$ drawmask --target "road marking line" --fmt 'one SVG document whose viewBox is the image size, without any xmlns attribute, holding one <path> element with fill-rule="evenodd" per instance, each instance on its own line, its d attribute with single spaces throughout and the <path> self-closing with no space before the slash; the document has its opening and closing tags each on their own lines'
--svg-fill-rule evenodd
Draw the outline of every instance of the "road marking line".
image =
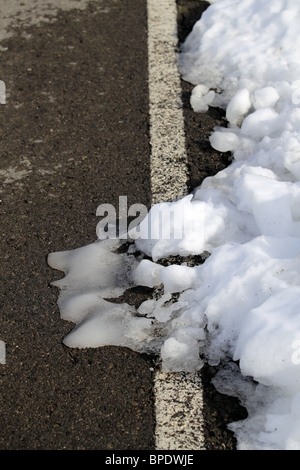
<svg viewBox="0 0 300 470">
<path fill-rule="evenodd" d="M 6 364 L 6 346 L 5 342 L 1 340 L 0 343 L 0 364 Z"/>
<path fill-rule="evenodd" d="M 156 449 L 161 450 L 205 450 L 205 441 L 203 432 L 204 422 L 202 411 L 203 399 L 203 392 L 200 375 L 193 373 L 176 373 L 156 372 L 154 391 L 155 395 L 156 413 L 156 431 L 155 435 L 156 443 Z"/>
<path fill-rule="evenodd" d="M 147 0 L 148 16 L 149 111 L 150 115 L 151 171 L 152 204 L 167 201 L 173 201 L 187 194 L 187 157 L 185 144 L 184 121 L 182 108 L 180 78 L 178 69 L 176 49 L 178 41 L 177 34 L 177 9 L 175 0 Z M 197 373 L 172 373 L 160 371 L 155 374 L 154 383 L 156 423 L 155 436 L 157 450 L 204 450 L 203 417 L 202 413 L 203 403 L 203 392 L 201 384 L 201 376 Z"/>
<path fill-rule="evenodd" d="M 159 202 L 176 200 L 187 192 L 187 157 L 185 147 L 184 124 L 181 95 L 180 76 L 178 71 L 176 50 L 177 44 L 177 9 L 175 0 L 148 0 L 147 6 L 148 14 L 148 57 L 149 91 L 150 133 L 151 155 L 151 168 L 152 202 L 154 204 Z"/>
</svg>

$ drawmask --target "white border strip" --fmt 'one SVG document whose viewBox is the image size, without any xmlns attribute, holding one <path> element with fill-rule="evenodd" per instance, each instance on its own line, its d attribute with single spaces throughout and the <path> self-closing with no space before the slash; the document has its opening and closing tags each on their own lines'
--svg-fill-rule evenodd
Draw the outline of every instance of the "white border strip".
<svg viewBox="0 0 300 470">
<path fill-rule="evenodd" d="M 151 151 L 151 168 L 152 202 L 154 204 L 165 201 L 173 201 L 187 193 L 187 159 L 185 147 L 184 124 L 182 107 L 180 77 L 178 69 L 176 49 L 177 45 L 177 9 L 175 0 L 148 0 L 147 6 L 148 10 L 148 60 L 149 82 L 150 137 Z"/>
<path fill-rule="evenodd" d="M 178 70 L 176 49 L 178 40 L 177 35 L 177 8 L 175 0 L 148 0 L 148 44 L 150 123 L 151 166 L 152 204 L 176 200 L 187 193 L 187 158 L 185 145 L 184 122 L 181 97 L 180 75 Z M 204 450 L 203 417 L 202 413 L 203 403 L 203 393 L 199 374 L 171 373 L 161 371 L 156 373 L 154 381 L 156 423 L 155 436 L 157 450 Z"/>
<path fill-rule="evenodd" d="M 155 437 L 157 450 L 205 450 L 204 425 L 204 420 L 202 412 L 203 406 L 203 392 L 200 375 L 196 373 L 172 373 L 160 372 L 156 373 L 154 390 L 155 396 L 156 428 Z"/>
<path fill-rule="evenodd" d="M 0 340 L 0 364 L 6 364 L 6 345 L 4 341 Z"/>
</svg>

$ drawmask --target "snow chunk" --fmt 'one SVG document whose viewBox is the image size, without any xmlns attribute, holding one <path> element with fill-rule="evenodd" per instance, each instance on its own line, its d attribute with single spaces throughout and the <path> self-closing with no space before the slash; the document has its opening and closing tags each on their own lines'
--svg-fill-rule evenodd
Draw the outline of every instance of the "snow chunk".
<svg viewBox="0 0 300 470">
<path fill-rule="evenodd" d="M 243 117 L 247 114 L 251 106 L 250 95 L 248 89 L 244 88 L 244 89 L 238 91 L 230 101 L 228 104 L 226 111 L 226 117 L 230 124 L 235 125 L 239 125 L 242 121 Z"/>
<path fill-rule="evenodd" d="M 207 86 L 199 84 L 193 89 L 190 102 L 192 107 L 195 112 L 203 112 L 207 111 L 210 104 L 212 103 L 215 96 L 215 92 L 213 90 L 209 90 Z"/>
</svg>

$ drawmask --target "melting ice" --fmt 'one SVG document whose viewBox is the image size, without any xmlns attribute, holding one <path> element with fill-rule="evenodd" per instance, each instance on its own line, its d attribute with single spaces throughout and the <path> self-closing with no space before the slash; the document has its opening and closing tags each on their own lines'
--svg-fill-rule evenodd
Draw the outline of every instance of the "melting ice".
<svg viewBox="0 0 300 470">
<path fill-rule="evenodd" d="M 65 277 L 55 283 L 60 289 L 59 305 L 62 317 L 77 324 L 64 341 L 71 347 L 93 347 L 108 344 L 124 345 L 139 351 L 160 353 L 163 369 L 193 371 L 201 369 L 203 363 L 226 364 L 215 380 L 216 387 L 222 392 L 238 396 L 248 412 L 248 419 L 230 425 L 236 435 L 239 449 L 300 449 L 300 137 L 300 34 L 299 30 L 300 6 L 298 0 L 220 0 L 213 3 L 204 13 L 183 45 L 180 60 L 180 68 L 183 78 L 195 86 L 190 100 L 195 112 L 205 112 L 210 105 L 225 108 L 228 124 L 227 128 L 216 128 L 211 137 L 211 144 L 216 150 L 232 152 L 232 164 L 216 175 L 208 178 L 191 194 L 171 204 L 174 216 L 168 223 L 185 220 L 192 221 L 183 229 L 181 238 L 150 238 L 138 236 L 136 231 L 128 234 L 129 250 L 121 249 L 127 241 L 103 240 L 73 251 L 50 254 L 49 261 L 50 266 L 65 272 Z M 150 287 L 163 286 L 162 295 L 144 301 L 137 310 L 128 304 L 111 301 L 136 284 Z M 149 216 L 152 223 L 160 224 L 159 209 L 163 204 L 153 207 L 147 217 L 140 225 L 140 236 L 146 230 Z M 192 265 L 185 261 L 190 254 L 203 256 L 204 263 Z M 180 257 L 180 262 L 164 264 L 160 261 L 171 256 Z"/>
</svg>

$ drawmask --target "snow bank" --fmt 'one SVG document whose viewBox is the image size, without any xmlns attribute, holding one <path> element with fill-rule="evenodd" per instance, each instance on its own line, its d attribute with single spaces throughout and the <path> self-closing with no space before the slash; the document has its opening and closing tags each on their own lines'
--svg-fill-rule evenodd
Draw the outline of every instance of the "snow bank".
<svg viewBox="0 0 300 470">
<path fill-rule="evenodd" d="M 299 29 L 300 7 L 299 0 L 218 0 L 208 8 L 185 42 L 180 59 L 180 68 L 183 78 L 196 86 L 190 100 L 195 111 L 204 111 L 210 106 L 224 107 L 229 127 L 216 129 L 211 138 L 212 147 L 220 151 L 232 151 L 233 161 L 229 167 L 204 181 L 192 194 L 174 203 L 155 205 L 140 226 L 140 233 L 129 231 L 130 249 L 128 255 L 117 251 L 119 241 L 104 240 L 73 252 L 53 254 L 49 259 L 50 265 L 66 272 L 66 278 L 56 283 L 61 289 L 60 304 L 62 315 L 77 324 L 66 343 L 74 347 L 95 346 L 105 344 L 126 345 L 140 351 L 154 351 L 161 354 L 163 369 L 193 371 L 201 369 L 203 360 L 211 364 L 225 364 L 223 371 L 215 378 L 215 386 L 223 392 L 238 396 L 248 411 L 248 419 L 230 425 L 236 434 L 239 449 L 300 449 L 300 181 L 300 36 Z M 136 312 L 129 305 L 110 302 L 106 299 L 115 297 L 132 285 L 164 286 L 162 297 L 146 300 Z M 204 263 L 193 267 L 184 261 L 166 266 L 160 263 L 161 258 L 176 256 L 203 255 Z M 147 237 L 149 225 L 161 228 L 152 238 Z M 172 217 L 159 217 L 166 210 L 172 210 Z"/>
</svg>

